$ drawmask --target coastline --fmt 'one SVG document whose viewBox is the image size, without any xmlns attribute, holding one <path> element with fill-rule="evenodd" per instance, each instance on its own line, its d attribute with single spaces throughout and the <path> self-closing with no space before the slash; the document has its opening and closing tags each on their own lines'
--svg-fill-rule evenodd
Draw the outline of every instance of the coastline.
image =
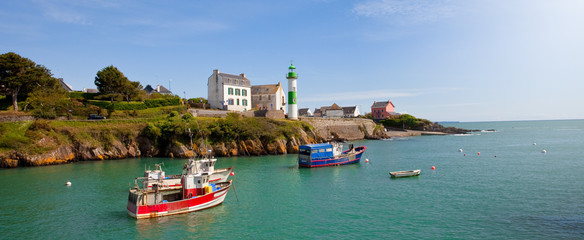
<svg viewBox="0 0 584 240">
<path fill-rule="evenodd" d="M 433 135 L 449 135 L 449 133 L 430 131 L 411 130 L 399 131 L 397 131 L 391 130 L 385 132 L 386 135 L 391 138 L 392 137 L 409 137 L 414 136 Z"/>
<path fill-rule="evenodd" d="M 35 152 L 28 149 L 13 148 L 0 153 L 0 168 L 9 168 L 54 165 L 80 161 L 92 161 L 113 160 L 140 157 L 162 157 L 185 158 L 194 157 L 207 150 L 201 148 L 198 143 L 192 143 L 179 132 L 152 132 L 156 127 L 151 124 L 122 122 L 108 125 L 109 121 L 92 123 L 86 122 L 80 127 L 67 126 L 63 128 L 63 124 L 56 120 L 54 125 L 47 121 L 31 122 L 25 121 L 20 124 L 33 126 L 27 130 L 29 135 L 39 137 L 30 140 L 32 145 L 44 148 Z M 350 141 L 368 139 L 372 140 L 385 139 L 393 137 L 406 137 L 428 135 L 446 135 L 450 133 L 431 131 L 407 130 L 391 130 L 387 131 L 380 125 L 369 119 L 358 118 L 348 119 L 333 119 L 303 118 L 299 121 L 264 120 L 265 128 L 273 130 L 263 133 L 280 136 L 269 140 L 261 136 L 245 139 L 236 136 L 214 141 L 209 144 L 217 157 L 274 155 L 293 154 L 298 152 L 299 145 L 334 141 Z M 240 118 L 231 122 L 233 129 L 249 120 L 256 122 L 257 118 Z M 220 118 L 208 120 L 207 125 L 211 122 L 224 121 Z M 172 141 L 160 142 L 165 139 L 172 139 Z M 200 124 L 205 123 L 203 119 Z"/>
</svg>

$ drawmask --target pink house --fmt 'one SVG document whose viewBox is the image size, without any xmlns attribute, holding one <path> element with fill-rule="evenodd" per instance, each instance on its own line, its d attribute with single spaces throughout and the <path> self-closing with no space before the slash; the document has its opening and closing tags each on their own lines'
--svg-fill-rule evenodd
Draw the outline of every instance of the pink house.
<svg viewBox="0 0 584 240">
<path fill-rule="evenodd" d="M 395 114 L 395 107 L 392 102 L 390 100 L 383 102 L 377 102 L 375 101 L 373 105 L 371 107 L 371 113 L 374 119 L 385 119 L 390 116 L 390 115 Z"/>
</svg>

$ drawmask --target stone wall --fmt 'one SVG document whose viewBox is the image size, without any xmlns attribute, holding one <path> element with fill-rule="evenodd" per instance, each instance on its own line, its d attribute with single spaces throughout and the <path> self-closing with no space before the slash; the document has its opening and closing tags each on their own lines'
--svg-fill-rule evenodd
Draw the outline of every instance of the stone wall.
<svg viewBox="0 0 584 240">
<path fill-rule="evenodd" d="M 324 139 L 341 140 L 378 139 L 387 137 L 381 127 L 377 127 L 376 123 L 369 119 L 357 118 L 347 118 L 333 119 L 323 118 L 301 117 L 300 119 L 307 122 L 314 127 L 316 134 Z"/>
</svg>

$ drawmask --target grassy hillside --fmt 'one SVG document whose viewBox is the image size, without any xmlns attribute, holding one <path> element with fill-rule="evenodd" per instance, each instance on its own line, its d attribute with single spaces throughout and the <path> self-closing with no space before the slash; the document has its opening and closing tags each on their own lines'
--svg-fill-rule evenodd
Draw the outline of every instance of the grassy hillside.
<svg viewBox="0 0 584 240">
<path fill-rule="evenodd" d="M 299 121 L 275 120 L 263 118 L 247 117 L 232 113 L 225 118 L 196 118 L 182 109 L 180 113 L 175 106 L 140 110 L 137 116 L 129 119 L 112 119 L 96 121 L 75 121 L 41 120 L 17 122 L 0 122 L 0 155 L 19 154 L 42 154 L 56 149 L 63 146 L 85 146 L 108 149 L 118 143 L 135 142 L 138 137 L 147 138 L 162 154 L 167 149 L 173 146 L 190 144 L 189 128 L 193 136 L 193 142 L 197 144 L 204 140 L 209 144 L 215 144 L 235 141 L 258 140 L 264 143 L 268 143 L 281 139 L 299 138 L 301 134 L 300 130 L 309 131 L 313 128 L 306 123 Z"/>
</svg>

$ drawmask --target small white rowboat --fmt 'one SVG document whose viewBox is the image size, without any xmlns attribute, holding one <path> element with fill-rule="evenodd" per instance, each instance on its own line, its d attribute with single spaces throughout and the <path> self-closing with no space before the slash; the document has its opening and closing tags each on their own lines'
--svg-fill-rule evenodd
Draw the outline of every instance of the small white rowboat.
<svg viewBox="0 0 584 240">
<path fill-rule="evenodd" d="M 390 172 L 391 177 L 397 178 L 400 177 L 404 177 L 417 176 L 421 173 L 421 169 L 417 169 L 419 170 L 400 171 L 394 172 Z"/>
</svg>

